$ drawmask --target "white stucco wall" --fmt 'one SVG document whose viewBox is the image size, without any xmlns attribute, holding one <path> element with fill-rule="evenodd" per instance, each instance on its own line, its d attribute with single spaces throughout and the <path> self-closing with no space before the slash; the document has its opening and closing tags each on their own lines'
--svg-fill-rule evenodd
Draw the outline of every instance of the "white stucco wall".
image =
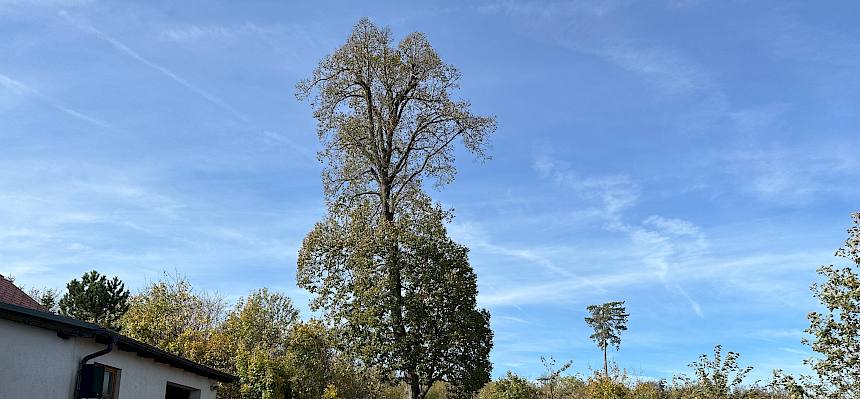
<svg viewBox="0 0 860 399">
<path fill-rule="evenodd" d="M 6 320 L 0 320 L 0 399 L 39 398 L 72 399 L 78 363 L 84 356 L 105 348 L 105 345 L 95 343 L 93 339 L 77 338 L 61 339 L 52 331 Z M 116 350 L 90 361 L 121 369 L 119 399 L 164 399 L 167 381 L 200 390 L 200 399 L 215 399 L 215 392 L 209 388 L 216 383 L 205 377 L 144 358 L 133 353 Z"/>
</svg>

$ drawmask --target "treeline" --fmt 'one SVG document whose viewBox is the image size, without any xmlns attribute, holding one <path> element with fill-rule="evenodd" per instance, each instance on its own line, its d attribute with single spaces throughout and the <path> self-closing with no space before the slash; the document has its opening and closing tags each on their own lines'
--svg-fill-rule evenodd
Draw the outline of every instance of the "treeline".
<svg viewBox="0 0 860 399">
<path fill-rule="evenodd" d="M 166 276 L 130 299 L 128 310 L 120 319 L 120 327 L 123 334 L 195 361 L 240 376 L 239 382 L 222 386 L 218 395 L 222 398 L 383 398 L 400 396 L 388 393 L 390 389 L 381 385 L 356 363 L 339 352 L 332 331 L 318 320 L 301 321 L 292 301 L 285 295 L 263 289 L 254 291 L 231 307 L 226 306 L 223 298 L 197 292 L 183 278 Z"/>
<path fill-rule="evenodd" d="M 477 393 L 475 399 L 700 399 L 798 399 L 810 397 L 803 385 L 794 378 L 774 369 L 772 378 L 767 381 L 759 381 L 745 386 L 744 380 L 753 367 L 743 367 L 738 362 L 739 354 L 732 352 L 724 353 L 720 345 L 714 347 L 714 356 L 703 355 L 689 366 L 692 370 L 692 374 L 678 374 L 670 380 L 656 380 L 630 376 L 627 371 L 612 365 L 608 372 L 596 371 L 589 375 L 563 375 L 572 363 L 567 363 L 557 368 L 554 358 L 542 358 L 546 372 L 533 381 L 509 372 L 504 377 L 489 383 Z"/>
<path fill-rule="evenodd" d="M 388 381 L 379 378 L 379 371 L 364 367 L 360 360 L 342 350 L 344 336 L 317 319 L 302 321 L 290 297 L 264 288 L 253 291 L 231 306 L 220 296 L 198 291 L 183 277 L 167 274 L 132 296 L 117 277 L 109 279 L 95 270 L 67 283 L 66 291 L 55 304 L 54 311 L 121 331 L 125 335 L 211 367 L 237 375 L 239 381 L 219 387 L 218 397 L 227 399 L 286 398 L 306 399 L 365 398 L 395 399 L 403 397 L 407 387 L 392 376 Z M 589 375 L 567 375 L 571 361 L 558 366 L 554 358 L 541 358 L 545 371 L 538 379 L 530 380 L 510 372 L 501 378 L 486 384 L 475 393 L 464 393 L 443 382 L 437 382 L 426 393 L 426 399 L 472 398 L 477 399 L 596 399 L 748 399 L 765 398 L 798 399 L 816 396 L 801 382 L 775 369 L 772 380 L 743 385 L 745 378 L 752 369 L 739 364 L 739 354 L 725 351 L 717 345 L 712 356 L 703 355 L 690 365 L 693 373 L 659 381 L 634 377 L 616 365 L 609 364 Z M 603 351 L 610 345 L 620 346 L 620 332 L 626 330 L 627 314 L 622 302 L 611 302 L 603 305 L 590 306 L 586 322 L 595 329 L 592 338 Z M 57 298 L 59 290 L 42 290 Z"/>
</svg>

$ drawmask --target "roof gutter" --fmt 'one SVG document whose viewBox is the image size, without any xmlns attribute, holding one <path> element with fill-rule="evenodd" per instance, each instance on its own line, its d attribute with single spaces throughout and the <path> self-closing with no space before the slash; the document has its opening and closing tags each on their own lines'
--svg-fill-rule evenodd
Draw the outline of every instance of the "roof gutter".
<svg viewBox="0 0 860 399">
<path fill-rule="evenodd" d="M 115 345 L 118 339 L 117 335 L 113 335 L 111 340 L 106 348 L 83 357 L 79 364 L 76 379 L 74 394 L 74 399 L 80 399 L 80 388 L 82 372 L 83 368 L 89 361 L 93 359 L 107 354 L 113 351 Z"/>
</svg>

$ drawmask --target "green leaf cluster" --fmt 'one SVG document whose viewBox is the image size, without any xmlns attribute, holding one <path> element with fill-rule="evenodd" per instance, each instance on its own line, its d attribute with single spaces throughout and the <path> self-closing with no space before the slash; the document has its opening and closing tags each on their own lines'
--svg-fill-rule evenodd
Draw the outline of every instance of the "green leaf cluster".
<svg viewBox="0 0 860 399">
<path fill-rule="evenodd" d="M 128 308 L 129 291 L 125 287 L 123 282 L 117 277 L 110 279 L 94 270 L 83 275 L 80 280 L 74 279 L 67 284 L 67 293 L 58 301 L 59 314 L 100 325 L 104 327 L 116 330 L 120 329 L 119 320 Z M 38 299 L 51 310 L 55 297 L 55 292 L 48 290 Z"/>
</svg>

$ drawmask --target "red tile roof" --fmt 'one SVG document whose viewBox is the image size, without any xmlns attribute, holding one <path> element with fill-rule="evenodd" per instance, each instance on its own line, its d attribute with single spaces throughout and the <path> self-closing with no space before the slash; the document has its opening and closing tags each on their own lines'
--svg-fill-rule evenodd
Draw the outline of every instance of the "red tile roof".
<svg viewBox="0 0 860 399">
<path fill-rule="evenodd" d="M 0 302 L 2 302 L 28 308 L 45 312 L 48 310 L 4 277 L 0 274 Z"/>
</svg>

